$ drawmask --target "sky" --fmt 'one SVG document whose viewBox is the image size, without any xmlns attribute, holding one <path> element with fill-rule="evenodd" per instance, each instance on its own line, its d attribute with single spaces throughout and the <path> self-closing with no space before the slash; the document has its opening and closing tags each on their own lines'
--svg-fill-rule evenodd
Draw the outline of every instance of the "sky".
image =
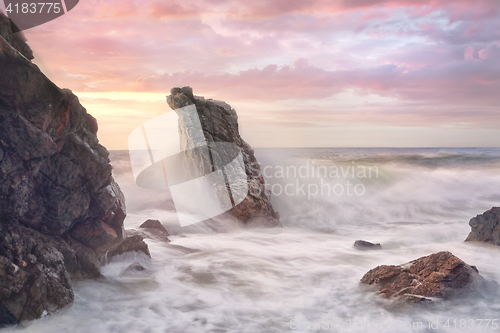
<svg viewBox="0 0 500 333">
<path fill-rule="evenodd" d="M 190 85 L 196 95 L 225 101 L 237 111 L 242 137 L 253 147 L 455 147 L 500 146 L 500 0 L 258 0 L 246 1 L 212 0 L 81 0 L 75 8 L 63 16 L 45 24 L 25 31 L 25 35 L 35 55 L 34 61 L 58 87 L 71 89 L 90 113 L 99 120 L 99 141 L 109 149 L 127 149 L 127 137 L 132 130 L 153 117 L 171 111 L 164 100 L 172 87 Z"/>
</svg>

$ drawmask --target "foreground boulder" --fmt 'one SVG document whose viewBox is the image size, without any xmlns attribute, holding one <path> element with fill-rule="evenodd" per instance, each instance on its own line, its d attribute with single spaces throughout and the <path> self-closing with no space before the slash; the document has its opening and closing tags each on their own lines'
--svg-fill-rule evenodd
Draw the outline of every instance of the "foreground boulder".
<svg viewBox="0 0 500 333">
<path fill-rule="evenodd" d="M 108 259 L 107 253 L 140 250 L 146 253 L 147 245 L 137 238 L 128 243 L 123 224 L 126 212 L 123 194 L 112 176 L 108 150 L 98 143 L 96 119 L 89 115 L 70 90 L 57 88 L 30 60 L 34 56 L 20 33 L 13 34 L 12 22 L 0 13 L 0 302 L 1 324 L 12 324 L 12 316 L 19 320 L 29 320 L 53 313 L 71 303 L 74 297 L 70 281 L 99 276 L 101 263 Z"/>
<path fill-rule="evenodd" d="M 470 220 L 469 224 L 471 228 L 471 231 L 465 241 L 477 241 L 489 243 L 496 245 L 500 245 L 500 207 L 494 207 L 482 214 L 475 217 Z"/>
<path fill-rule="evenodd" d="M 255 225 L 272 227 L 281 226 L 278 213 L 274 211 L 270 201 L 270 194 L 265 188 L 265 182 L 258 162 L 255 157 L 253 149 L 241 138 L 238 128 L 237 115 L 234 109 L 225 102 L 208 99 L 198 96 L 194 96 L 191 87 L 173 88 L 167 99 L 168 105 L 174 110 L 195 104 L 205 139 L 208 144 L 215 142 L 222 142 L 233 143 L 241 150 L 249 191 L 245 199 L 228 212 L 246 226 Z M 179 113 L 179 129 L 181 146 L 185 148 L 196 146 L 193 142 L 193 132 L 190 127 L 189 119 L 184 123 L 183 115 Z"/>
<path fill-rule="evenodd" d="M 440 252 L 417 259 L 402 265 L 385 265 L 379 266 L 371 270 L 362 277 L 361 282 L 365 284 L 377 286 L 381 295 L 387 298 L 397 298 L 404 301 L 415 303 L 423 301 L 429 301 L 433 298 L 449 299 L 453 296 L 470 292 L 476 290 L 480 285 L 485 284 L 483 278 L 479 275 L 476 267 L 467 264 L 449 252 Z"/>
</svg>

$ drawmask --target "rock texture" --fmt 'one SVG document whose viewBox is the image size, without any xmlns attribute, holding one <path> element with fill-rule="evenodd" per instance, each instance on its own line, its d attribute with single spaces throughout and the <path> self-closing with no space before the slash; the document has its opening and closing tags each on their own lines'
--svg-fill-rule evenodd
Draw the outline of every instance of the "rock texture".
<svg viewBox="0 0 500 333">
<path fill-rule="evenodd" d="M 2 223 L 0 227 L 0 237 L 2 237 L 2 245 L 0 257 L 0 299 L 4 306 L 17 318 L 21 320 L 38 318 L 45 314 L 49 314 L 73 302 L 73 293 L 70 283 L 71 279 L 65 266 L 63 254 L 55 248 L 63 242 L 53 241 L 48 237 L 33 230 L 16 224 L 6 225 Z"/>
<path fill-rule="evenodd" d="M 423 257 L 402 265 L 385 265 L 379 266 L 371 270 L 362 277 L 361 282 L 370 285 L 377 285 L 380 293 L 387 298 L 398 298 L 405 301 L 412 302 L 429 301 L 435 298 L 448 299 L 456 295 L 474 291 L 481 285 L 485 283 L 475 266 L 470 266 L 449 252 L 440 252 L 427 256 Z"/>
<path fill-rule="evenodd" d="M 167 230 L 161 223 L 159 220 L 151 219 L 149 219 L 139 226 L 142 229 L 149 235 L 153 238 L 163 241 L 167 242 L 171 242 L 168 238 L 169 234 Z"/>
<path fill-rule="evenodd" d="M 181 88 L 173 88 L 170 95 L 167 98 L 168 105 L 174 110 L 190 105 L 195 104 L 206 141 L 210 144 L 212 142 L 226 142 L 233 143 L 240 148 L 243 156 L 249 191 L 247 197 L 239 204 L 228 212 L 235 217 L 245 225 L 258 225 L 272 227 L 281 226 L 278 213 L 274 211 L 270 201 L 270 194 L 265 188 L 265 182 L 261 170 L 260 165 L 256 159 L 252 148 L 243 140 L 239 134 L 237 116 L 236 111 L 231 106 L 224 102 L 204 98 L 200 96 L 194 96 L 191 87 L 185 87 Z M 181 135 L 181 146 L 189 148 L 192 138 L 190 134 L 189 127 L 184 124 L 180 123 L 179 127 Z"/>
<path fill-rule="evenodd" d="M 1 13 L 0 14 L 0 37 L 1 35 L 0 43 L 6 43 L 10 45 L 18 52 L 24 57 L 29 60 L 34 59 L 33 53 L 29 46 L 25 43 L 26 39 L 24 38 L 23 34 L 12 32 L 18 32 L 19 30 L 15 24 L 11 20 Z"/>
<path fill-rule="evenodd" d="M 134 263 L 128 266 L 120 275 L 123 276 L 133 276 L 141 273 L 147 270 L 146 269 L 146 268 L 139 263 L 138 262 L 134 262 Z"/>
<path fill-rule="evenodd" d="M 477 241 L 489 243 L 496 245 L 500 245 L 500 207 L 494 207 L 482 214 L 475 217 L 470 220 L 469 224 L 471 228 L 471 231 L 465 241 Z"/>
<path fill-rule="evenodd" d="M 70 284 L 71 280 L 100 276 L 100 266 L 110 252 L 148 249 L 142 238 L 127 243 L 123 222 L 126 213 L 123 193 L 112 177 L 108 150 L 99 144 L 96 134 L 97 122 L 80 104 L 77 97 L 68 90 L 59 88 L 40 72 L 38 67 L 31 62 L 32 52 L 20 33 L 13 34 L 10 20 L 0 13 L 0 300 L 3 313 L 7 311 L 20 320 L 31 320 L 53 312 L 73 302 L 73 292 Z"/>
</svg>

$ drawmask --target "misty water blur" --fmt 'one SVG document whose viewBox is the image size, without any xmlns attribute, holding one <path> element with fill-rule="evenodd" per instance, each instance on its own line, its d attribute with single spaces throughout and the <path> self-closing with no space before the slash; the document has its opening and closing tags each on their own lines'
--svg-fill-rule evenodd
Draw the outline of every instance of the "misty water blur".
<svg viewBox="0 0 500 333">
<path fill-rule="evenodd" d="M 265 229 L 243 230 L 229 224 L 207 225 L 201 223 L 183 228 L 179 227 L 174 207 L 167 190 L 143 190 L 135 185 L 126 151 L 111 151 L 113 174 L 126 196 L 128 215 L 125 222 L 126 228 L 136 228 L 147 219 L 159 219 L 170 232 L 171 245 L 154 240 L 148 240 L 152 256 L 151 262 L 142 255 L 126 254 L 102 268 L 105 278 L 75 283 L 75 305 L 57 314 L 36 321 L 25 331 L 36 332 L 310 332 L 448 332 L 456 330 L 444 327 L 446 320 L 455 320 L 460 332 L 485 332 L 484 328 L 458 326 L 462 319 L 500 319 L 500 299 L 487 291 L 479 296 L 438 304 L 430 308 L 393 309 L 390 302 L 379 298 L 371 288 L 360 285 L 359 280 L 368 270 L 382 264 L 401 264 L 425 255 L 446 250 L 479 269 L 480 274 L 488 280 L 500 282 L 500 267 L 496 261 L 500 248 L 490 245 L 463 242 L 470 230 L 469 219 L 500 203 L 500 148 L 439 149 L 377 149 L 305 148 L 301 149 L 257 149 L 256 154 L 266 175 L 274 207 L 281 215 L 283 229 Z M 382 250 L 360 251 L 352 246 L 357 238 L 382 243 Z M 124 269 L 133 262 L 139 262 L 149 270 L 123 276 Z M 356 172 L 371 166 L 377 172 L 366 178 Z M 358 185 L 358 193 L 345 191 L 347 181 Z M 317 173 L 319 165 L 330 172 L 312 176 L 313 167 Z M 325 189 L 337 189 L 337 193 L 320 193 L 321 186 Z M 438 324 L 438 329 L 427 329 L 430 322 Z M 282 171 L 288 167 L 289 175 L 284 177 Z M 302 176 L 292 174 L 302 168 Z M 308 328 L 308 323 L 315 323 L 316 328 Z"/>
</svg>

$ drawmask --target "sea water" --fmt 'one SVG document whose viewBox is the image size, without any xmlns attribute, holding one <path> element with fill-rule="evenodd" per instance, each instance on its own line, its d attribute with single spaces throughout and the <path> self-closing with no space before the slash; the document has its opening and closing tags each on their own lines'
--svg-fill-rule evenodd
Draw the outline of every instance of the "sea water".
<svg viewBox="0 0 500 333">
<path fill-rule="evenodd" d="M 475 265 L 486 280 L 500 282 L 499 247 L 487 244 L 464 242 L 470 230 L 468 220 L 500 203 L 500 148 L 359 149 L 345 148 L 305 148 L 301 149 L 257 149 L 256 154 L 261 164 L 274 207 L 280 214 L 283 228 L 247 230 L 229 226 L 215 228 L 202 223 L 182 228 L 178 224 L 175 207 L 167 191 L 140 189 L 135 185 L 127 151 L 111 151 L 114 176 L 125 194 L 128 213 L 125 223 L 126 228 L 136 228 L 148 218 L 159 219 L 170 232 L 171 244 L 148 239 L 152 260 L 138 254 L 123 255 L 102 268 L 104 278 L 74 283 L 75 301 L 72 306 L 56 314 L 32 322 L 25 332 L 145 332 L 477 332 L 500 331 L 500 299 L 493 289 L 478 295 L 438 303 L 430 307 L 394 307 L 392 302 L 381 298 L 372 288 L 360 284 L 359 280 L 369 270 L 381 264 L 399 264 L 440 251 L 449 251 L 471 265 Z M 382 250 L 363 251 L 352 246 L 357 238 L 382 244 Z M 122 273 L 133 262 L 140 262 L 148 270 L 130 275 Z"/>
</svg>

